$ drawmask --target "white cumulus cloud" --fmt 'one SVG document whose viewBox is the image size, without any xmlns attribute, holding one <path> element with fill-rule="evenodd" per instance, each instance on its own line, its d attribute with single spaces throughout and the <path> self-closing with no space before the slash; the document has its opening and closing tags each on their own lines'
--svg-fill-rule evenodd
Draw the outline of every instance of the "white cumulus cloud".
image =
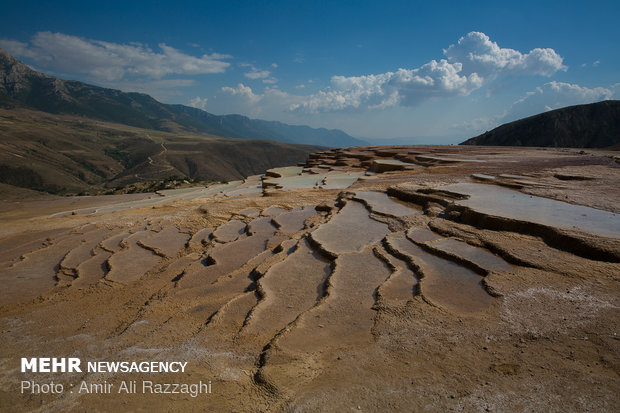
<svg viewBox="0 0 620 413">
<path fill-rule="evenodd" d="M 615 86 L 590 88 L 570 83 L 551 81 L 536 89 L 527 93 L 513 104 L 502 120 L 510 121 L 533 115 L 541 112 L 560 108 L 568 106 L 591 103 L 617 98 L 620 90 Z"/>
<path fill-rule="evenodd" d="M 262 70 L 258 68 L 251 64 L 245 63 L 239 65 L 242 67 L 248 67 L 251 71 L 244 73 L 244 76 L 252 80 L 261 79 L 263 83 L 268 84 L 274 84 L 278 82 L 278 79 L 272 76 L 271 75 L 271 71 L 267 70 Z M 274 63 L 270 65 L 273 68 L 277 68 L 277 64 Z"/>
<path fill-rule="evenodd" d="M 198 96 L 189 101 L 189 106 L 200 109 L 204 110 L 208 101 L 208 98 L 201 98 Z"/>
<path fill-rule="evenodd" d="M 217 107 L 218 113 L 239 113 L 252 116 L 280 114 L 286 113 L 289 106 L 300 101 L 301 97 L 287 93 L 275 87 L 265 87 L 262 93 L 254 92 L 250 86 L 240 83 L 235 87 L 222 87 L 220 92 L 214 97 L 214 107 Z"/>
<path fill-rule="evenodd" d="M 552 81 L 527 92 L 514 102 L 509 108 L 499 115 L 475 119 L 461 124 L 452 125 L 453 128 L 480 132 L 492 129 L 502 124 L 544 112 L 569 106 L 592 103 L 612 99 L 620 99 L 620 84 L 616 84 L 609 87 L 597 87 L 591 88 L 569 83 Z"/>
<path fill-rule="evenodd" d="M 242 98 L 246 101 L 251 104 L 256 103 L 262 97 L 253 93 L 252 88 L 241 83 L 240 83 L 235 87 L 228 87 L 226 86 L 221 88 L 221 91 L 233 96 L 237 96 Z"/>
<path fill-rule="evenodd" d="M 401 68 L 394 72 L 351 77 L 341 76 L 332 76 L 330 87 L 307 97 L 302 102 L 291 105 L 290 110 L 314 113 L 341 110 L 377 109 L 398 106 L 413 106 L 425 100 L 440 97 L 464 96 L 481 87 L 490 80 L 502 75 L 536 75 L 549 76 L 560 70 L 566 70 L 562 57 L 552 49 L 535 48 L 525 54 L 513 49 L 500 47 L 481 32 L 471 32 L 443 51 L 447 59 L 433 60 L 417 68 L 409 69 Z"/>
<path fill-rule="evenodd" d="M 263 79 L 269 77 L 270 73 L 270 71 L 266 70 L 253 70 L 244 74 L 247 78 L 255 80 L 256 79 Z"/>
<path fill-rule="evenodd" d="M 232 56 L 216 53 L 203 55 L 199 57 L 189 55 L 162 43 L 158 45 L 160 51 L 155 51 L 147 46 L 139 44 L 120 44 L 83 38 L 60 33 L 38 32 L 28 44 L 9 40 L 0 40 L 0 46 L 16 56 L 30 58 L 42 67 L 50 67 L 58 71 L 87 74 L 93 79 L 103 81 L 117 81 L 134 76 L 143 76 L 158 79 L 170 74 L 183 74 L 192 75 L 199 74 L 222 73 L 231 64 L 225 61 Z"/>
<path fill-rule="evenodd" d="M 461 37 L 457 43 L 447 48 L 444 52 L 449 61 L 462 63 L 464 73 L 477 73 L 482 76 L 505 74 L 522 74 L 550 76 L 560 70 L 567 70 L 563 63 L 563 58 L 551 48 L 535 48 L 525 54 L 513 49 L 499 47 L 496 42 L 492 42 L 488 36 L 480 32 L 470 32 L 466 36 Z"/>
</svg>

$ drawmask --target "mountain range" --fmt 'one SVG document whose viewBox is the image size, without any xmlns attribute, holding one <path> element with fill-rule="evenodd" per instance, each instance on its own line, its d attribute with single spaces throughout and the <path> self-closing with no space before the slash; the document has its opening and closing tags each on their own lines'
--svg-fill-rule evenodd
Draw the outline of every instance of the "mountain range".
<svg viewBox="0 0 620 413">
<path fill-rule="evenodd" d="M 553 147 L 600 148 L 615 147 L 620 144 L 620 100 L 608 100 L 596 103 L 566 107 L 546 112 L 502 125 L 492 130 L 462 142 L 461 145 L 512 146 Z"/>
<path fill-rule="evenodd" d="M 64 80 L 36 72 L 0 48 L 0 106 L 7 108 L 22 107 L 54 114 L 62 114 L 75 115 L 142 128 L 170 132 L 206 133 L 217 136 L 244 139 L 270 140 L 287 143 L 340 147 L 362 145 L 367 143 L 347 134 L 343 131 L 284 124 L 280 122 L 253 119 L 240 115 L 228 115 L 218 116 L 199 109 L 182 105 L 164 104 L 144 93 L 128 93 L 118 90 L 99 87 L 76 81 Z"/>
<path fill-rule="evenodd" d="M 279 122 L 254 119 L 239 115 L 217 116 L 196 108 L 162 103 L 145 94 L 124 92 L 48 76 L 31 69 L 0 49 L 0 192 L 32 190 L 62 194 L 91 193 L 108 193 L 112 191 L 147 191 L 157 189 L 171 180 L 227 181 L 261 173 L 270 168 L 297 164 L 304 161 L 309 154 L 330 147 L 355 146 L 368 144 L 341 131 L 289 125 Z M 462 143 L 466 145 L 578 147 L 611 147 L 617 149 L 620 145 L 620 101 L 604 101 L 598 103 L 568 107 L 543 113 L 503 125 Z"/>
<path fill-rule="evenodd" d="M 230 181 L 261 173 L 270 168 L 297 164 L 304 161 L 310 153 L 322 150 L 329 146 L 358 143 L 355 139 L 341 131 L 321 129 L 251 119 L 238 115 L 216 116 L 195 108 L 160 103 L 148 95 L 103 88 L 76 81 L 68 81 L 38 73 L 0 49 L 0 195 L 29 196 L 31 190 L 59 194 L 91 194 L 150 191 L 193 181 Z M 320 142 L 325 145 L 309 145 L 302 142 Z"/>
<path fill-rule="evenodd" d="M 203 133 L 171 132 L 136 127 L 74 115 L 54 114 L 24 108 L 0 109 L 0 194 L 15 193 L 21 188 L 59 194 L 99 194 L 114 191 L 131 192 L 161 189 L 171 181 L 227 181 L 241 179 L 250 175 L 261 174 L 266 170 L 275 167 L 293 165 L 304 161 L 310 153 L 326 149 L 322 146 L 291 144 L 265 140 L 247 140 L 220 137 Z"/>
</svg>

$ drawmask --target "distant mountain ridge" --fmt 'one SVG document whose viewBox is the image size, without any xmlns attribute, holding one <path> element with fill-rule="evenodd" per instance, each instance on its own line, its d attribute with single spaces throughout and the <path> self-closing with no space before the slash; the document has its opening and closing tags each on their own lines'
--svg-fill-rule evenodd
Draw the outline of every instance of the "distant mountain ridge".
<svg viewBox="0 0 620 413">
<path fill-rule="evenodd" d="M 287 143 L 342 147 L 362 145 L 367 143 L 348 135 L 344 131 L 285 124 L 280 122 L 253 119 L 240 115 L 230 115 L 218 116 L 199 109 L 182 105 L 162 104 L 147 94 L 137 93 L 128 93 L 113 89 L 104 88 L 77 81 L 69 81 L 46 75 L 31 69 L 0 48 L 0 107 L 22 107 L 51 113 L 76 115 L 143 128 L 172 132 L 179 131 L 208 133 L 216 136 L 244 139 L 272 140 Z"/>
<path fill-rule="evenodd" d="M 241 179 L 250 175 L 261 174 L 271 168 L 296 164 L 305 160 L 310 153 L 328 149 L 322 146 L 292 144 L 263 140 L 248 140 L 218 137 L 204 133 L 169 132 L 140 128 L 78 116 L 51 114 L 37 110 L 21 108 L 6 109 L 0 108 L 0 194 L 14 191 L 16 187 L 59 194 L 101 194 L 116 190 L 153 191 L 170 181 L 227 181 Z"/>
<path fill-rule="evenodd" d="M 567 107 L 546 112 L 505 124 L 485 133 L 462 142 L 461 145 L 506 146 L 561 147 L 586 148 L 607 148 L 620 144 L 620 100 L 608 100 L 601 102 Z"/>
</svg>

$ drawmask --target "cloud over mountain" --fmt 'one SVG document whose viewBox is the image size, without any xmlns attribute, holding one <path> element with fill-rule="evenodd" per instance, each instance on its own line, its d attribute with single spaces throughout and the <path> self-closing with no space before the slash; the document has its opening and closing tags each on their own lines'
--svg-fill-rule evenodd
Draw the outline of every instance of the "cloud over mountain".
<svg viewBox="0 0 620 413">
<path fill-rule="evenodd" d="M 60 33 L 39 32 L 27 43 L 10 40 L 0 40 L 0 47 L 19 57 L 28 57 L 42 67 L 53 67 L 57 70 L 88 74 L 92 79 L 105 82 L 118 81 L 136 76 L 144 76 L 156 79 L 172 74 L 194 75 L 224 72 L 230 63 L 226 62 L 231 56 L 217 53 L 205 54 L 200 57 L 188 55 L 163 43 L 158 44 L 160 51 L 155 51 L 147 46 L 135 43 L 121 44 L 83 38 Z"/>
<path fill-rule="evenodd" d="M 590 88 L 576 84 L 562 82 L 552 81 L 527 93 L 515 102 L 502 118 L 501 121 L 509 121 L 533 115 L 537 113 L 574 105 L 592 103 L 600 101 L 614 99 L 619 97 L 620 88 L 618 84 L 610 87 L 602 87 Z"/>
<path fill-rule="evenodd" d="M 509 108 L 500 114 L 493 116 L 473 119 L 464 123 L 452 125 L 456 129 L 464 129 L 479 132 L 489 130 L 502 124 L 510 122 L 544 112 L 570 106 L 579 105 L 620 98 L 620 83 L 607 87 L 600 87 L 590 88 L 576 84 L 556 81 L 550 81 L 527 92 L 513 103 Z"/>
<path fill-rule="evenodd" d="M 221 88 L 220 91 L 214 98 L 223 113 L 228 113 L 239 112 L 246 113 L 252 116 L 258 116 L 264 113 L 281 113 L 286 110 L 290 106 L 299 102 L 302 97 L 287 93 L 275 87 L 265 87 L 262 93 L 256 92 L 249 86 L 239 82 L 238 86 L 232 87 L 226 86 Z"/>
</svg>

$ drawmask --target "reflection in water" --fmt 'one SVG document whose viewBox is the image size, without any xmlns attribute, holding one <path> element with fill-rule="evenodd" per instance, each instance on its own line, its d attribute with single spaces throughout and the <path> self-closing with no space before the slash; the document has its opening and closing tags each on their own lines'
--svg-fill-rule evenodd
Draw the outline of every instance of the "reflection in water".
<svg viewBox="0 0 620 413">
<path fill-rule="evenodd" d="M 361 200 L 368 205 L 369 205 L 373 212 L 388 216 L 402 217 L 416 215 L 421 215 L 421 209 L 413 204 L 406 203 L 397 199 L 390 197 L 385 192 L 357 191 L 355 194 L 355 199 Z"/>
<path fill-rule="evenodd" d="M 441 187 L 442 190 L 469 195 L 469 199 L 456 201 L 457 204 L 469 207 L 481 213 L 557 227 L 571 229 L 576 229 L 607 237 L 620 238 L 620 217 L 614 213 L 555 200 L 529 195 L 516 191 L 492 185 L 468 183 L 463 183 Z"/>
<path fill-rule="evenodd" d="M 401 253 L 409 256 L 421 270 L 423 277 L 420 282 L 420 291 L 425 298 L 435 304 L 453 311 L 468 313 L 474 313 L 483 311 L 491 305 L 493 298 L 487 293 L 482 284 L 483 278 L 471 270 L 451 261 L 436 256 L 425 251 L 405 238 L 389 236 L 389 244 Z"/>
</svg>

